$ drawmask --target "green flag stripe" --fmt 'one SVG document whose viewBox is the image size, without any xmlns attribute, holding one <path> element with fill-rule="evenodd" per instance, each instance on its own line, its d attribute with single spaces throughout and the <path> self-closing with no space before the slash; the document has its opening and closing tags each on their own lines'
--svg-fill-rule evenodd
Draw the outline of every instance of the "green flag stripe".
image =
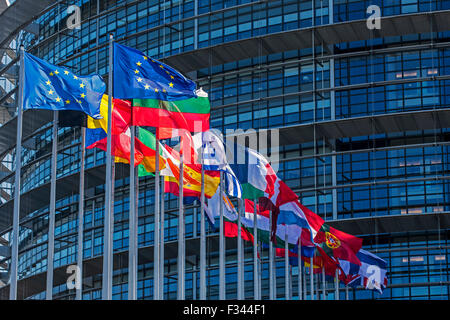
<svg viewBox="0 0 450 320">
<path fill-rule="evenodd" d="M 174 112 L 189 113 L 206 114 L 210 114 L 210 103 L 208 97 L 197 97 L 183 100 L 173 101 L 165 101 L 153 99 L 133 99 L 133 106 L 141 107 L 146 108 L 162 108 L 169 111 Z"/>
</svg>

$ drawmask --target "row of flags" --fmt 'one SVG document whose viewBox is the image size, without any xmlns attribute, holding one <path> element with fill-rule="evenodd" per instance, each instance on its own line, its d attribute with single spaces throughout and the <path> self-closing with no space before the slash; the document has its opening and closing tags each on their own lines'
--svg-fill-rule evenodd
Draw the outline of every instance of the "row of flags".
<svg viewBox="0 0 450 320">
<path fill-rule="evenodd" d="M 46 109 L 60 111 L 63 120 L 65 111 L 78 112 L 76 118 L 73 114 L 63 124 L 67 126 L 86 126 L 86 148 L 98 148 L 106 152 L 108 136 L 111 140 L 111 154 L 116 162 L 129 163 L 132 156 L 139 177 L 155 174 L 156 169 L 155 160 L 159 149 L 159 174 L 164 177 L 164 191 L 179 196 L 182 191 L 185 204 L 202 199 L 202 172 L 204 176 L 205 213 L 212 225 L 216 224 L 221 208 L 224 216 L 224 236 L 236 237 L 238 233 L 237 218 L 242 222 L 241 235 L 244 240 L 252 242 L 258 241 L 266 245 L 273 242 L 277 256 L 284 256 L 286 239 L 291 264 L 298 264 L 299 254 L 306 267 L 313 258 L 313 270 L 318 272 L 324 270 L 327 276 L 333 278 L 338 275 L 340 281 L 349 286 L 363 285 L 366 289 L 376 289 L 381 293 L 387 282 L 387 266 L 384 260 L 362 249 L 361 239 L 331 227 L 319 216 L 301 204 L 297 195 L 279 178 L 266 158 L 256 151 L 238 144 L 224 144 L 222 136 L 209 128 L 210 106 L 207 92 L 197 88 L 195 83 L 171 67 L 146 55 L 138 50 L 113 43 L 113 98 L 105 95 L 106 85 L 98 75 L 81 77 L 62 67 L 55 66 L 28 53 L 24 55 L 25 76 L 23 109 Z M 160 141 L 179 136 L 179 145 L 172 147 Z M 238 211 L 229 197 L 243 200 L 243 212 Z M 111 132 L 108 132 L 108 99 L 112 98 L 111 123 Z M 131 148 L 131 126 L 139 127 L 134 141 L 135 149 Z M 232 152 L 240 161 L 227 159 L 227 148 L 233 148 Z M 256 211 L 257 240 L 253 235 Z M 144 127 L 155 127 L 155 135 Z M 81 117 L 86 119 L 82 121 L 74 121 Z M 221 182 L 224 186 L 222 193 Z"/>
</svg>

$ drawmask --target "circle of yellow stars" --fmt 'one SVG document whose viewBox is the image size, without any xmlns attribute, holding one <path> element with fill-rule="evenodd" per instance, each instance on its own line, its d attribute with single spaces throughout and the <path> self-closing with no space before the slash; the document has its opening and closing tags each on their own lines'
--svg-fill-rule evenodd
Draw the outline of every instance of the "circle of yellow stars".
<svg viewBox="0 0 450 320">
<path fill-rule="evenodd" d="M 135 76 L 137 77 L 136 80 L 139 84 L 142 84 L 145 90 L 151 90 L 151 86 L 146 83 L 145 80 L 147 79 L 142 78 L 140 74 L 141 74 L 140 68 L 143 66 L 143 62 L 137 60 L 136 65 L 137 66 L 134 72 Z M 174 75 L 172 74 L 167 70 L 166 70 L 162 64 L 159 64 L 159 67 L 164 70 L 164 71 L 168 76 L 171 80 L 175 79 Z M 142 57 L 144 61 L 148 61 L 149 60 L 153 63 L 159 63 L 155 60 L 150 58 L 150 59 L 146 56 L 145 55 Z M 154 92 L 157 93 L 161 91 L 166 94 L 167 90 L 164 88 L 161 90 L 157 88 L 153 88 Z M 173 82 L 169 80 L 170 81 L 167 85 L 171 88 L 175 87 Z"/>
<path fill-rule="evenodd" d="M 52 86 L 52 84 L 51 80 L 48 80 L 45 82 L 48 87 L 49 85 L 49 89 L 47 92 L 48 95 L 52 97 L 56 96 L 55 101 L 59 103 L 60 102 L 64 103 L 67 105 L 71 104 L 72 102 L 80 104 L 83 102 L 79 99 L 83 99 L 86 97 L 86 93 L 82 91 L 82 93 L 78 95 L 80 96 L 75 98 L 75 101 L 71 101 L 70 99 L 63 100 L 60 96 L 59 97 Z M 64 70 L 62 75 L 73 78 L 73 80 L 78 80 L 80 81 L 79 86 L 80 89 L 85 89 L 86 85 L 79 77 L 73 74 L 71 76 L 71 74 L 68 70 Z M 62 73 L 58 70 L 54 70 L 49 73 L 50 78 L 51 77 L 56 77 Z"/>
</svg>

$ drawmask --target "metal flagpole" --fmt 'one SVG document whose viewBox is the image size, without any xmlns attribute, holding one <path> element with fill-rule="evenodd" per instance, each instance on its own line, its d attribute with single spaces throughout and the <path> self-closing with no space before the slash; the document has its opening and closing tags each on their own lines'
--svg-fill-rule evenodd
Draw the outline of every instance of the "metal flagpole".
<svg viewBox="0 0 450 320">
<path fill-rule="evenodd" d="M 76 300 L 82 300 L 83 278 L 83 244 L 84 222 L 84 192 L 85 170 L 85 148 L 86 128 L 82 127 L 81 130 L 81 156 L 80 167 L 79 190 L 79 199 L 78 222 L 78 233 L 77 246 L 78 244 L 77 253 L 77 267 L 78 265 L 77 276 L 78 285 L 76 288 Z"/>
<path fill-rule="evenodd" d="M 58 132 L 58 111 L 53 111 L 53 118 L 52 150 L 51 163 L 51 175 L 50 196 L 50 200 L 48 234 L 47 264 L 46 292 L 46 300 L 52 300 L 53 296 L 53 280 L 54 258 L 55 226 L 56 204 L 56 185 L 57 163 L 57 154 Z"/>
<path fill-rule="evenodd" d="M 303 271 L 302 269 L 303 275 L 302 273 L 303 281 L 303 300 L 307 300 L 307 278 L 306 274 L 307 276 L 306 270 L 307 270 L 306 266 L 303 266 Z"/>
<path fill-rule="evenodd" d="M 326 284 L 325 273 L 325 269 L 323 266 L 322 271 L 322 290 L 323 300 L 326 300 Z"/>
<path fill-rule="evenodd" d="M 285 295 L 285 299 L 288 300 L 290 299 L 289 294 L 289 274 L 290 276 L 289 269 L 289 257 L 288 238 L 288 225 L 285 225 L 285 250 Z"/>
<path fill-rule="evenodd" d="M 313 300 L 315 299 L 314 294 L 314 278 L 313 261 L 313 257 L 311 257 L 310 260 L 310 286 L 311 300 Z"/>
<path fill-rule="evenodd" d="M 237 220 L 238 226 L 237 248 L 237 256 L 238 254 L 237 261 L 238 265 L 237 266 L 238 279 L 236 280 L 238 281 L 237 286 L 237 299 L 242 301 L 243 297 L 243 270 L 242 247 L 241 222 L 241 216 L 243 205 L 243 201 L 242 199 L 238 199 L 238 222 Z"/>
<path fill-rule="evenodd" d="M 164 248 L 164 244 L 165 240 L 164 236 L 165 222 L 165 198 L 164 183 L 164 179 L 160 179 L 161 181 L 161 195 L 160 218 L 160 223 L 161 227 L 160 232 L 160 258 L 159 256 L 160 262 L 159 270 L 160 272 L 160 293 L 159 298 L 164 301 L 164 254 L 165 256 Z"/>
<path fill-rule="evenodd" d="M 303 300 L 303 289 L 302 291 L 303 286 L 302 275 L 303 271 L 301 257 L 301 247 L 300 240 L 299 238 L 298 259 L 298 292 L 299 300 Z"/>
<path fill-rule="evenodd" d="M 261 300 L 262 298 L 262 258 L 262 245 L 261 241 L 258 241 L 258 254 L 259 252 L 260 259 L 258 259 L 258 265 L 257 269 L 258 271 L 258 299 Z"/>
<path fill-rule="evenodd" d="M 335 273 L 335 300 L 339 300 L 339 285 L 338 270 L 336 270 Z"/>
<path fill-rule="evenodd" d="M 345 287 L 345 294 L 346 300 L 349 300 L 349 289 L 347 285 Z"/>
<path fill-rule="evenodd" d="M 130 168 L 129 177 L 130 181 L 129 186 L 129 244 L 128 277 L 128 300 L 136 300 L 137 298 L 137 225 L 136 202 L 136 176 L 134 156 L 135 152 L 135 146 L 136 126 L 130 126 L 131 135 L 130 146 Z"/>
<path fill-rule="evenodd" d="M 225 300 L 225 256 L 225 250 L 224 227 L 223 204 L 222 194 L 223 192 L 223 174 L 224 173 L 220 172 L 220 190 L 219 209 L 220 213 L 219 214 L 220 218 L 219 243 L 219 300 Z"/>
<path fill-rule="evenodd" d="M 156 134 L 155 157 L 155 178 L 154 182 L 155 188 L 155 199 L 154 222 L 154 257 L 153 262 L 154 274 L 154 300 L 160 300 L 160 272 L 159 268 L 160 264 L 160 173 L 159 154 L 160 150 L 158 128 Z"/>
<path fill-rule="evenodd" d="M 257 216 L 257 203 L 255 198 L 254 200 L 254 213 L 253 222 L 254 220 L 253 233 L 254 240 L 253 247 L 253 265 L 254 275 L 253 273 L 254 281 L 254 296 L 255 300 L 257 300 L 261 299 L 259 295 L 259 280 L 258 259 L 258 248 L 257 244 L 258 240 Z"/>
<path fill-rule="evenodd" d="M 274 261 L 273 254 L 273 244 L 272 240 L 273 239 L 269 239 L 269 298 L 270 300 L 274 300 L 274 294 L 275 290 L 274 285 L 274 268 L 273 259 Z M 269 228 L 270 238 L 271 238 L 272 228 L 272 210 L 270 210 L 269 213 Z"/>
<path fill-rule="evenodd" d="M 203 164 L 204 166 L 203 157 L 203 142 L 202 144 L 201 159 L 202 163 L 201 174 L 201 198 L 200 209 L 201 207 L 200 216 L 200 300 L 206 300 L 206 235 L 205 214 L 205 189 L 204 182 L 205 178 L 204 175 L 204 171 Z"/>
<path fill-rule="evenodd" d="M 22 142 L 22 124 L 23 114 L 22 115 L 23 104 L 24 68 L 24 48 L 21 44 L 20 49 L 19 84 L 17 102 L 17 133 L 16 140 L 15 163 L 14 198 L 13 220 L 12 237 L 11 263 L 10 268 L 10 285 L 9 300 L 17 300 L 17 284 L 18 262 L 19 255 L 18 253 L 19 231 L 20 209 L 20 196 L 21 174 L 21 164 Z"/>
<path fill-rule="evenodd" d="M 183 167 L 184 169 L 183 160 L 183 155 L 181 151 L 183 147 L 183 139 L 181 136 L 180 141 L 180 163 L 179 186 L 179 206 L 178 229 L 178 261 L 177 265 L 178 271 L 178 283 L 177 300 L 185 300 L 185 276 L 184 272 L 185 264 L 185 259 L 184 236 L 184 221 L 183 198 L 183 174 L 184 176 Z"/>
<path fill-rule="evenodd" d="M 114 213 L 112 209 L 114 201 L 112 194 L 114 186 L 113 169 L 112 144 L 111 138 L 112 122 L 113 76 L 113 35 L 110 33 L 109 46 L 109 61 L 108 84 L 108 97 L 107 144 L 106 160 L 105 197 L 104 233 L 103 267 L 102 290 L 102 300 L 112 300 L 112 274 L 113 252 L 112 246 Z"/>
</svg>

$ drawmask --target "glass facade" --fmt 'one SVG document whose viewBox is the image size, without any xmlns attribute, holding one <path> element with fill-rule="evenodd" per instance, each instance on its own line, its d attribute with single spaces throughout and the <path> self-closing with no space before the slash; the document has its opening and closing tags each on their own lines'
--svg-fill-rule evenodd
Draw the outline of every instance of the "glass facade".
<svg viewBox="0 0 450 320">
<path fill-rule="evenodd" d="M 327 220 L 354 219 L 371 225 L 378 217 L 434 214 L 438 220 L 432 229 L 382 231 L 354 235 L 364 238 L 364 248 L 387 260 L 389 285 L 382 294 L 360 289 L 349 289 L 349 299 L 449 299 L 449 228 L 438 219 L 450 211 L 450 130 L 437 124 L 434 129 L 384 133 L 333 139 L 317 139 L 297 144 L 281 144 L 277 175 L 299 194 L 302 203 Z M 256 56 L 222 64 L 211 63 L 188 74 L 209 94 L 211 105 L 211 127 L 221 129 L 280 128 L 380 115 L 443 109 L 450 104 L 450 52 L 449 31 L 412 34 L 326 45 L 318 38 L 315 47 Z M 63 64 L 77 73 L 107 75 L 107 35 L 112 32 L 119 43 L 136 48 L 157 59 L 257 37 L 366 19 L 368 5 L 379 5 L 383 17 L 432 12 L 450 9 L 450 1 L 424 0 L 380 0 L 368 1 L 340 0 L 299 0 L 253 1 L 237 0 L 137 1 L 79 0 L 59 4 L 38 18 L 39 33 L 26 48 L 48 62 Z M 81 137 L 79 128 L 58 128 L 57 178 L 69 192 L 57 199 L 54 267 L 62 269 L 76 263 L 77 243 L 78 186 L 69 182 L 80 171 Z M 87 261 L 94 261 L 103 255 L 104 188 L 96 174 L 106 161 L 105 152 L 86 149 L 86 198 L 84 205 L 83 257 Z M 30 203 L 23 203 L 20 236 L 19 279 L 29 279 L 47 270 L 48 207 Z M 50 182 L 52 125 L 48 122 L 27 138 L 22 154 L 22 195 L 48 197 L 41 189 Z M 114 204 L 114 252 L 119 256 L 128 250 L 129 179 L 127 167 L 117 165 Z M 139 182 L 138 246 L 144 251 L 153 245 L 154 193 L 153 178 L 141 178 Z M 164 239 L 168 243 L 176 242 L 178 233 L 177 198 L 166 194 Z M 207 299 L 219 299 L 218 252 L 207 249 Z M 153 262 L 140 262 L 138 269 L 138 299 L 153 299 Z M 199 256 L 194 254 L 186 265 L 186 299 L 199 298 Z M 237 298 L 237 251 L 229 248 L 226 255 L 226 298 Z M 177 299 L 177 259 L 171 257 L 165 260 L 164 299 Z M 199 209 L 194 206 L 186 206 L 186 246 L 200 235 Z M 114 270 L 113 299 L 127 299 L 127 267 Z M 245 298 L 253 298 L 252 247 L 245 243 Z M 101 299 L 102 274 L 93 274 L 83 290 L 83 299 Z M 81 29 L 66 30 L 68 4 L 79 5 L 82 15 Z M 269 297 L 268 260 L 266 249 L 262 254 L 262 298 Z M 276 261 L 276 278 L 278 298 L 284 298 L 284 262 L 281 258 Z M 54 284 L 54 298 L 74 299 L 76 293 L 64 284 Z M 12 195 L 14 180 L 12 175 L 0 180 L 1 189 Z M 298 268 L 292 269 L 292 296 L 297 299 Z M 12 199 L 2 196 L 0 210 L 12 212 Z M 4 166 L 14 171 L 14 155 L 1 160 Z M 44 289 L 22 298 L 41 299 L 46 297 Z M 334 299 L 334 285 L 327 282 L 327 299 Z M 217 230 L 207 225 L 208 237 L 217 237 Z M 1 232 L 3 238 L 10 239 L 11 228 Z M 340 285 L 340 298 L 345 300 L 345 289 Z"/>
</svg>

